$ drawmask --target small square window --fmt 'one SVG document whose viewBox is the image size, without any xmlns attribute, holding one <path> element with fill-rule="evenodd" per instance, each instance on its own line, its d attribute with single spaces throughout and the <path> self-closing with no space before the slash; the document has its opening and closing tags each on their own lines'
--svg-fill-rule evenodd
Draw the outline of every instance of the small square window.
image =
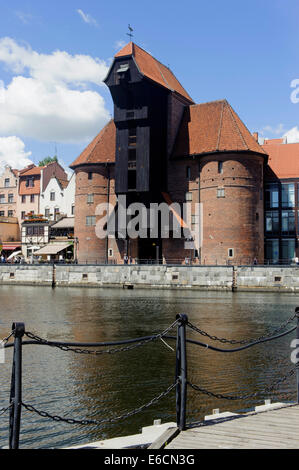
<svg viewBox="0 0 299 470">
<path fill-rule="evenodd" d="M 129 149 L 128 154 L 128 161 L 135 161 L 136 163 L 136 149 Z"/>
<path fill-rule="evenodd" d="M 96 217 L 94 216 L 86 216 L 86 226 L 95 226 L 96 224 Z"/>
<path fill-rule="evenodd" d="M 88 194 L 87 197 L 87 202 L 88 204 L 92 204 L 94 201 L 94 194 Z"/>
<path fill-rule="evenodd" d="M 225 196 L 225 189 L 223 188 L 218 188 L 217 191 L 217 198 L 224 198 Z"/>
<path fill-rule="evenodd" d="M 133 128 L 129 128 L 129 146 L 136 146 L 136 138 L 137 132 L 136 134 L 136 129 L 134 126 Z"/>
</svg>

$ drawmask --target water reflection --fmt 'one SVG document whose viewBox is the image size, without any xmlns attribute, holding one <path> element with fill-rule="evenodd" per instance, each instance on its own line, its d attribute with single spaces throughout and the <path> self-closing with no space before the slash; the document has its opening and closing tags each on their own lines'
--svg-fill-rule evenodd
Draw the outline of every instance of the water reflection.
<svg viewBox="0 0 299 470">
<path fill-rule="evenodd" d="M 162 331 L 172 323 L 177 313 L 187 313 L 191 322 L 219 337 L 239 339 L 261 336 L 266 329 L 276 327 L 290 316 L 299 302 L 296 294 L 193 292 L 136 290 L 59 288 L 55 290 L 41 287 L 19 287 L 1 286 L 0 291 L 0 339 L 10 331 L 12 321 L 24 321 L 28 330 L 50 340 L 99 341 L 111 341 L 148 335 Z M 24 348 L 24 383 L 23 400 L 53 414 L 80 419 L 87 417 L 99 420 L 121 415 L 146 403 L 162 392 L 174 381 L 175 363 L 175 353 L 160 341 L 127 352 L 97 356 L 81 355 L 40 346 Z M 233 394 L 244 394 L 263 389 L 292 367 L 290 360 L 290 343 L 294 335 L 234 354 L 223 354 L 188 345 L 189 377 L 191 382 L 216 393 Z M 120 422 L 100 426 L 76 426 L 54 422 L 24 411 L 22 421 L 21 447 L 60 447 L 139 432 L 142 426 L 149 425 L 157 418 L 161 418 L 163 422 L 175 420 L 175 405 L 174 392 L 160 402 L 138 414 Z M 188 420 L 198 420 L 215 408 L 226 410 L 241 410 L 262 402 L 253 398 L 245 402 L 219 400 L 188 390 Z M 6 405 L 9 395 L 11 349 L 7 354 L 7 363 L 0 366 L 0 408 Z M 295 377 L 282 384 L 274 396 L 274 400 L 295 400 Z M 7 444 L 7 416 L 0 418 L 0 447 Z M 189 337 L 195 337 L 193 332 L 189 332 Z"/>
</svg>

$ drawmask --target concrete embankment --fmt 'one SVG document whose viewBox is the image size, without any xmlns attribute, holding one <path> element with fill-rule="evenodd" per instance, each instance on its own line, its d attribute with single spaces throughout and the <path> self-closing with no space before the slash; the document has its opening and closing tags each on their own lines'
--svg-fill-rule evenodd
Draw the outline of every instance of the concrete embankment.
<svg viewBox="0 0 299 470">
<path fill-rule="evenodd" d="M 266 291 L 299 292 L 299 266 L 204 266 L 128 265 L 106 265 L 17 265 L 1 264 L 0 269 L 0 285 L 32 285 L 82 287 L 114 287 L 137 288 L 186 289 L 219 290 L 229 291 L 233 290 L 242 291 Z"/>
</svg>

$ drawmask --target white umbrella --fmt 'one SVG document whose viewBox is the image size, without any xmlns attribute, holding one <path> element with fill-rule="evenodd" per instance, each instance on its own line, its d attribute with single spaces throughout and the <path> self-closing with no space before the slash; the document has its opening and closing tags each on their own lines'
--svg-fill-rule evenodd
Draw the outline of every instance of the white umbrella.
<svg viewBox="0 0 299 470">
<path fill-rule="evenodd" d="M 13 253 L 6 259 L 9 260 L 16 256 L 23 253 L 21 252 L 23 251 L 18 251 Z"/>
</svg>

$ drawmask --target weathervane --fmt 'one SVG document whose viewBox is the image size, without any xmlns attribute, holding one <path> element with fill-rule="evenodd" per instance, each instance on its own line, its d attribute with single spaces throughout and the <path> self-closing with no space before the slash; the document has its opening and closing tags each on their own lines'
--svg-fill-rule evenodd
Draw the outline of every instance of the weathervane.
<svg viewBox="0 0 299 470">
<path fill-rule="evenodd" d="M 131 24 L 128 25 L 129 33 L 125 33 L 130 37 L 130 40 L 132 40 L 133 34 L 133 28 L 129 25 Z"/>
</svg>

